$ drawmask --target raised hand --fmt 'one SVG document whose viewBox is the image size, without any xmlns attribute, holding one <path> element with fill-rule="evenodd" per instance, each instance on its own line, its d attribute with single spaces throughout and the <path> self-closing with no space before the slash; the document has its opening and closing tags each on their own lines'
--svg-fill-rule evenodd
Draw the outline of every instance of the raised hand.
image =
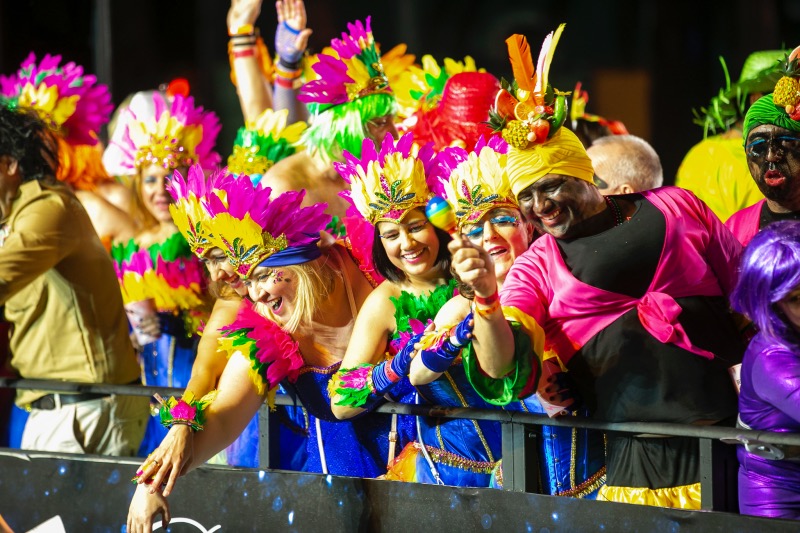
<svg viewBox="0 0 800 533">
<path fill-rule="evenodd" d="M 471 287 L 477 296 L 487 298 L 497 293 L 497 284 L 493 261 L 485 249 L 472 243 L 456 234 L 447 247 L 452 254 L 452 266 L 453 270 L 460 280 Z"/>
<path fill-rule="evenodd" d="M 243 26 L 252 25 L 254 26 L 260 13 L 262 0 L 231 0 L 231 4 L 227 16 L 227 22 L 229 33 L 234 33 Z"/>
<path fill-rule="evenodd" d="M 297 68 L 307 46 L 308 40 L 313 30 L 306 27 L 307 21 L 305 7 L 303 0 L 277 0 L 276 5 L 278 23 L 275 40 L 275 49 L 284 67 L 289 68 Z"/>
</svg>

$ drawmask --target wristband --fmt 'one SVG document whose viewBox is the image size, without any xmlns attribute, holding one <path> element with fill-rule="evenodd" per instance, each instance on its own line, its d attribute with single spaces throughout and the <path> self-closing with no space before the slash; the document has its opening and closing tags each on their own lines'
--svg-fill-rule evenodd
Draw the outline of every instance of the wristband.
<svg viewBox="0 0 800 533">
<path fill-rule="evenodd" d="M 234 30 L 229 29 L 228 34 L 231 38 L 243 36 L 252 36 L 257 34 L 258 30 L 253 24 L 245 24 L 233 29 Z"/>
<path fill-rule="evenodd" d="M 255 57 L 255 52 L 254 48 L 248 48 L 244 50 L 234 50 L 232 53 L 232 57 L 235 59 L 247 57 Z"/>
<path fill-rule="evenodd" d="M 302 68 L 295 68 L 293 69 L 286 66 L 279 62 L 275 67 L 275 74 L 280 77 L 291 80 L 297 79 L 301 76 L 303 72 Z"/>
<path fill-rule="evenodd" d="M 188 390 L 182 399 L 176 400 L 173 396 L 165 400 L 156 394 L 155 397 L 161 403 L 160 414 L 160 420 L 162 425 L 168 428 L 175 424 L 180 424 L 189 426 L 195 431 L 199 431 L 203 429 L 205 418 L 204 410 L 213 400 L 216 395 L 216 391 L 213 391 L 199 400 L 194 400 L 194 395 Z"/>
<path fill-rule="evenodd" d="M 474 312 L 480 316 L 486 318 L 490 316 L 494 313 L 501 308 L 500 301 L 496 301 L 487 307 L 484 307 L 476 303 L 473 307 Z"/>
<path fill-rule="evenodd" d="M 475 294 L 474 300 L 476 304 L 486 307 L 490 306 L 496 302 L 499 302 L 499 294 L 496 289 L 493 294 L 486 298 L 476 295 Z"/>
<path fill-rule="evenodd" d="M 277 75 L 274 80 L 274 84 L 277 86 L 288 89 L 294 89 L 294 81 L 289 79 L 284 78 Z"/>
</svg>

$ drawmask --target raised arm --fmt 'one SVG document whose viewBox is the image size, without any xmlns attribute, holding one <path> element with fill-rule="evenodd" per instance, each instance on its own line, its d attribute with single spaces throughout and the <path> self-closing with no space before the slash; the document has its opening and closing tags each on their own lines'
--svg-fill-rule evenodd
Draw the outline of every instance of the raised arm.
<svg viewBox="0 0 800 533">
<path fill-rule="evenodd" d="M 256 47 L 257 36 L 255 24 L 261 11 L 261 0 L 232 0 L 227 17 L 228 30 L 231 41 L 231 65 L 236 82 L 237 92 L 245 123 L 253 122 L 266 109 L 273 107 L 273 98 L 271 85 L 262 72 Z"/>
<path fill-rule="evenodd" d="M 452 268 L 461 280 L 472 287 L 476 296 L 476 311 L 474 315 L 474 325 L 472 345 L 481 368 L 491 378 L 502 378 L 514 367 L 514 339 L 511 328 L 504 316 L 499 304 L 487 303 L 491 301 L 497 301 L 497 286 L 492 259 L 485 250 L 456 235 L 448 247 L 453 255 Z M 479 299 L 484 299 L 487 304 L 480 304 Z"/>
<path fill-rule="evenodd" d="M 308 111 L 305 105 L 296 98 L 297 88 L 296 83 L 301 75 L 303 67 L 303 58 L 312 30 L 307 27 L 307 20 L 305 6 L 303 0 L 280 0 L 275 3 L 278 23 L 276 30 L 275 43 L 275 49 L 278 56 L 278 63 L 276 69 L 274 92 L 274 105 L 276 110 L 285 109 L 289 110 L 288 123 L 308 120 Z"/>
</svg>

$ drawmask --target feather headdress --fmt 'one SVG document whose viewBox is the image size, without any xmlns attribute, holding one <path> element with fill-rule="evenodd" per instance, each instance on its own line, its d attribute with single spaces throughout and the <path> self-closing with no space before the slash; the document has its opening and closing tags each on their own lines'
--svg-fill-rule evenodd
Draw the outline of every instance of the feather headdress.
<svg viewBox="0 0 800 533">
<path fill-rule="evenodd" d="M 288 110 L 273 111 L 267 108 L 255 121 L 238 130 L 232 152 L 228 159 L 228 171 L 234 174 L 246 174 L 256 181 L 275 163 L 295 153 L 301 135 L 308 125 L 304 122 L 298 122 L 287 126 Z"/>
<path fill-rule="evenodd" d="M 502 207 L 518 209 L 518 204 L 511 189 L 506 168 L 507 143 L 501 138 L 494 136 L 487 142 L 482 137 L 471 152 L 458 147 L 448 148 L 441 152 L 438 157 L 440 180 L 434 192 L 443 195 L 454 208 L 458 227 L 477 222 L 489 211 Z"/>
<path fill-rule="evenodd" d="M 241 277 L 247 277 L 257 265 L 282 266 L 298 264 L 310 261 L 321 255 L 317 244 L 321 232 L 330 221 L 330 216 L 324 212 L 327 204 L 319 203 L 306 207 L 301 207 L 305 194 L 305 190 L 285 192 L 270 200 L 271 189 L 260 184 L 255 185 L 248 179 L 222 180 L 217 188 L 203 203 L 210 217 L 208 225 L 210 246 L 221 248 L 226 254 L 230 263 Z"/>
<path fill-rule="evenodd" d="M 71 145 L 97 145 L 97 132 L 107 122 L 113 107 L 108 89 L 105 85 L 96 83 L 96 76 L 84 74 L 83 68 L 71 62 L 60 66 L 61 56 L 45 55 L 37 65 L 35 53 L 31 52 L 16 73 L 10 76 L 0 76 L 0 94 L 6 106 L 33 109 L 45 123 Z"/>
<path fill-rule="evenodd" d="M 170 170 L 199 164 L 205 169 L 212 169 L 220 163 L 220 155 L 212 150 L 221 127 L 215 113 L 194 105 L 194 98 L 176 94 L 171 99 L 158 92 L 148 93 L 136 93 L 128 108 L 123 111 L 119 120 L 122 127 L 118 126 L 103 156 L 103 161 L 110 173 L 116 175 L 130 175 L 149 165 L 157 165 Z"/>
<path fill-rule="evenodd" d="M 516 148 L 523 149 L 533 143 L 538 144 L 545 142 L 562 126 L 567 114 L 566 93 L 554 90 L 549 82 L 549 72 L 556 46 L 565 26 L 562 22 L 557 29 L 546 36 L 542 45 L 535 67 L 529 44 L 524 36 L 518 34 L 512 35 L 506 41 L 515 82 L 510 84 L 503 79 L 501 91 L 497 95 L 490 122 L 496 131 L 500 131 L 508 143 Z"/>
<path fill-rule="evenodd" d="M 172 178 L 167 185 L 167 190 L 175 202 L 168 207 L 173 219 L 180 233 L 186 240 L 194 254 L 201 258 L 206 255 L 210 247 L 210 233 L 209 222 L 211 218 L 203 203 L 207 203 L 209 199 L 224 182 L 236 180 L 234 176 L 221 171 L 213 171 L 207 179 L 200 165 L 193 165 L 189 168 L 186 180 L 180 172 L 175 171 Z"/>
<path fill-rule="evenodd" d="M 362 146 L 362 156 L 360 160 L 349 153 L 344 151 L 345 163 L 333 163 L 337 171 L 350 186 L 350 191 L 343 191 L 340 195 L 349 200 L 364 218 L 374 225 L 381 221 L 399 223 L 411 209 L 425 206 L 431 196 L 428 181 L 435 170 L 435 153 L 431 145 L 427 145 L 421 149 L 416 157 L 411 155 L 413 140 L 412 134 L 406 134 L 396 143 L 389 134 L 384 139 L 378 152 L 372 139 L 364 139 Z"/>
<path fill-rule="evenodd" d="M 318 54 L 317 61 L 312 68 L 319 78 L 311 81 L 302 86 L 297 99 L 306 103 L 318 103 L 318 113 L 339 104 L 347 103 L 371 94 L 382 93 L 391 93 L 389 81 L 377 50 L 371 29 L 371 17 L 367 17 L 365 25 L 360 21 L 348 24 L 348 33 L 342 33 L 341 39 L 332 39 L 331 46 L 336 55 L 331 55 L 324 53 Z"/>
</svg>

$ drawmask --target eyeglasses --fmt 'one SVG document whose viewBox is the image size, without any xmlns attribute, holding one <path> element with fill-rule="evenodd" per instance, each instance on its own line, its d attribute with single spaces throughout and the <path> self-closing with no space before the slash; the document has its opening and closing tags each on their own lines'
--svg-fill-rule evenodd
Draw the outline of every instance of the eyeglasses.
<svg viewBox="0 0 800 533">
<path fill-rule="evenodd" d="M 417 233 L 423 231 L 428 223 L 428 220 L 419 220 L 408 224 L 397 224 L 402 227 L 405 227 L 407 233 Z M 381 239 L 390 240 L 396 240 L 399 236 L 399 230 L 392 229 L 378 235 Z"/>
<path fill-rule="evenodd" d="M 519 221 L 518 217 L 507 215 L 500 215 L 487 220 L 494 228 L 509 227 L 515 227 L 519 225 Z M 472 226 L 465 226 L 464 231 L 461 233 L 471 241 L 479 242 L 483 238 L 485 230 L 485 224 L 486 223 Z"/>
<path fill-rule="evenodd" d="M 780 157 L 784 156 L 787 152 L 795 152 L 800 150 L 800 138 L 791 136 L 779 136 L 771 139 L 760 138 L 750 143 L 745 146 L 745 151 L 748 156 L 754 158 L 765 158 L 770 149 Z"/>
</svg>

